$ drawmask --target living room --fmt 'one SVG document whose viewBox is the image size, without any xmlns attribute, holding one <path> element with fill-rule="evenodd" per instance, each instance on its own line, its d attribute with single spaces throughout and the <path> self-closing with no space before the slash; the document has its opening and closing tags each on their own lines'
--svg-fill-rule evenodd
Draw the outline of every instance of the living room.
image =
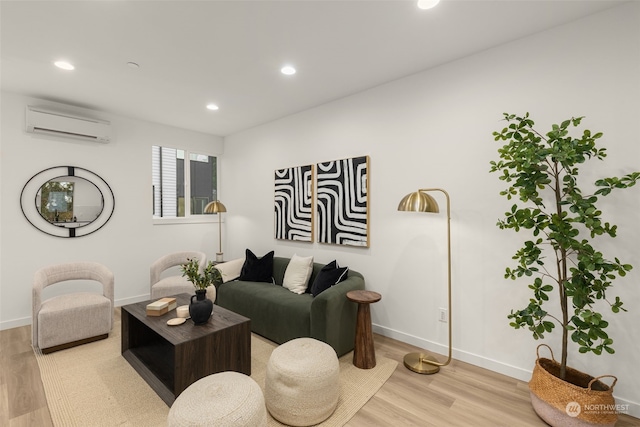
<svg viewBox="0 0 640 427">
<path fill-rule="evenodd" d="M 585 116 L 586 127 L 605 133 L 601 141 L 609 156 L 581 177 L 587 184 L 602 176 L 622 175 L 638 169 L 640 150 L 634 126 L 640 114 L 640 46 L 640 3 L 620 2 L 590 15 L 442 63 L 271 121 L 220 136 L 106 111 L 82 99 L 46 98 L 28 89 L 5 91 L 5 82 L 19 78 L 4 69 L 20 58 L 3 56 L 1 130 L 1 236 L 0 329 L 8 329 L 31 323 L 31 285 L 34 271 L 46 265 L 76 260 L 96 260 L 114 271 L 116 306 L 148 299 L 149 265 L 161 255 L 178 250 L 202 250 L 213 258 L 218 250 L 218 224 L 211 220 L 175 223 L 153 221 L 151 213 L 151 145 L 177 146 L 219 157 L 219 198 L 228 207 L 222 223 L 222 244 L 225 260 L 242 257 L 247 247 L 260 256 L 272 250 L 281 256 L 302 255 L 324 263 L 334 260 L 364 274 L 367 289 L 381 293 L 383 299 L 371 307 L 374 332 L 443 355 L 447 352 L 447 324 L 438 321 L 439 309 L 447 305 L 445 219 L 441 216 L 430 221 L 422 216 L 396 211 L 402 196 L 423 187 L 441 187 L 451 194 L 452 302 L 453 358 L 528 382 L 535 359 L 536 344 L 528 332 L 511 329 L 506 315 L 529 298 L 528 289 L 502 277 L 520 241 L 518 234 L 502 231 L 495 224 L 513 204 L 499 195 L 505 185 L 489 172 L 489 162 L 496 159 L 498 146 L 491 133 L 503 129 L 502 113 L 530 114 L 543 130 L 574 116 Z M 370 247 L 364 248 L 275 240 L 273 226 L 273 172 L 277 169 L 365 155 L 370 158 Z M 629 312 L 606 314 L 616 353 L 603 356 L 570 354 L 571 366 L 594 375 L 612 374 L 620 379 L 614 393 L 619 403 L 629 404 L 629 414 L 640 418 L 640 391 L 633 379 L 640 362 L 637 346 L 640 322 L 638 281 L 640 196 L 636 187 L 602 199 L 603 217 L 619 227 L 617 239 L 598 242 L 603 252 L 619 256 L 636 267 L 625 277 L 616 280 L 612 295 L 619 295 Z M 103 228 L 88 236 L 64 240 L 44 234 L 26 221 L 19 205 L 22 188 L 33 175 L 51 166 L 74 165 L 93 171 L 108 182 L 115 196 L 115 213 Z M 24 131 L 25 107 L 36 104 L 54 107 L 72 103 L 78 112 L 98 114 L 113 125 L 114 137 L 107 145 L 31 135 Z M 5 37 L 5 20 L 10 18 L 2 4 L 3 52 L 13 41 Z M 142 79 L 126 70 L 113 70 L 119 79 Z M 544 341 L 558 349 L 559 338 L 553 334 Z M 60 77 L 60 85 L 72 85 L 72 74 Z M 189 114 L 210 121 L 206 111 Z M 157 94 L 159 104 L 170 102 Z M 465 38 L 475 37 L 459 28 Z M 305 78 L 301 69 L 295 79 Z"/>
</svg>

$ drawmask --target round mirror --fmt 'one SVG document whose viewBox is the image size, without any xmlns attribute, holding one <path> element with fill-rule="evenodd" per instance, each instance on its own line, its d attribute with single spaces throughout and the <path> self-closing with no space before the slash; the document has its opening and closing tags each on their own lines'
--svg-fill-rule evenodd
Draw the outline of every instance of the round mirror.
<svg viewBox="0 0 640 427">
<path fill-rule="evenodd" d="M 21 208 L 28 221 L 37 228 L 48 234 L 59 237 L 79 237 L 92 233 L 102 227 L 110 218 L 114 210 L 114 198 L 111 189 L 105 181 L 97 175 L 85 169 L 71 166 L 61 166 L 44 170 L 30 179 L 23 189 L 21 197 Z"/>
<path fill-rule="evenodd" d="M 35 202 L 36 208 L 42 217 L 49 222 L 60 227 L 75 228 L 88 225 L 101 215 L 103 208 L 103 197 L 98 187 L 91 182 L 83 178 L 74 176 L 65 176 L 52 179 L 43 184 L 37 193 Z"/>
</svg>

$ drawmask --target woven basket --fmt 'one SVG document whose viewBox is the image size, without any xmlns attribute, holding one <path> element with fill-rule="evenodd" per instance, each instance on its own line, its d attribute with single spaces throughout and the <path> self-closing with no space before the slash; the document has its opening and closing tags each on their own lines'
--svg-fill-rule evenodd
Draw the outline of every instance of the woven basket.
<svg viewBox="0 0 640 427">
<path fill-rule="evenodd" d="M 537 346 L 537 359 L 529 386 L 532 396 L 532 402 L 536 411 L 540 417 L 552 426 L 589 426 L 593 425 L 604 426 L 614 426 L 618 418 L 614 398 L 612 394 L 617 378 L 610 375 L 606 375 L 594 378 L 573 368 L 566 367 L 566 380 L 559 379 L 560 365 L 555 359 L 551 348 L 544 344 Z M 542 346 L 546 347 L 551 352 L 551 359 L 541 358 L 539 353 Z M 608 386 L 599 380 L 606 377 L 614 378 L 612 384 Z M 562 417 L 564 421 L 557 421 Z"/>
</svg>

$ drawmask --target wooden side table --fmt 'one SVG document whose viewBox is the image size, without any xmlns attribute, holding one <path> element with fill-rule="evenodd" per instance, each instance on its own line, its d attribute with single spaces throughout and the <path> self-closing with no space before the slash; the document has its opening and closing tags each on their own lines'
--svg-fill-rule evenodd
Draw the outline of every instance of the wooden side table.
<svg viewBox="0 0 640 427">
<path fill-rule="evenodd" d="M 377 302 L 381 299 L 381 294 L 372 291 L 362 290 L 355 290 L 347 292 L 346 296 L 349 300 L 358 304 L 355 343 L 353 362 L 356 367 L 363 369 L 370 369 L 376 366 L 375 351 L 372 330 L 370 311 L 370 304 Z"/>
</svg>

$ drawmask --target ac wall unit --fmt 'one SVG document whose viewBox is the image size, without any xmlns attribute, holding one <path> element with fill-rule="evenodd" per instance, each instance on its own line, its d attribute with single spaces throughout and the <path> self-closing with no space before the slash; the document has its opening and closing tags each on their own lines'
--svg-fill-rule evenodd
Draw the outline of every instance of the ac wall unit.
<svg viewBox="0 0 640 427">
<path fill-rule="evenodd" d="M 32 133 L 36 133 L 87 140 L 102 143 L 109 143 L 111 136 L 111 127 L 110 122 L 96 119 L 78 116 L 64 112 L 52 110 L 44 108 L 31 106 L 27 106 L 26 113 L 26 131 Z"/>
</svg>

